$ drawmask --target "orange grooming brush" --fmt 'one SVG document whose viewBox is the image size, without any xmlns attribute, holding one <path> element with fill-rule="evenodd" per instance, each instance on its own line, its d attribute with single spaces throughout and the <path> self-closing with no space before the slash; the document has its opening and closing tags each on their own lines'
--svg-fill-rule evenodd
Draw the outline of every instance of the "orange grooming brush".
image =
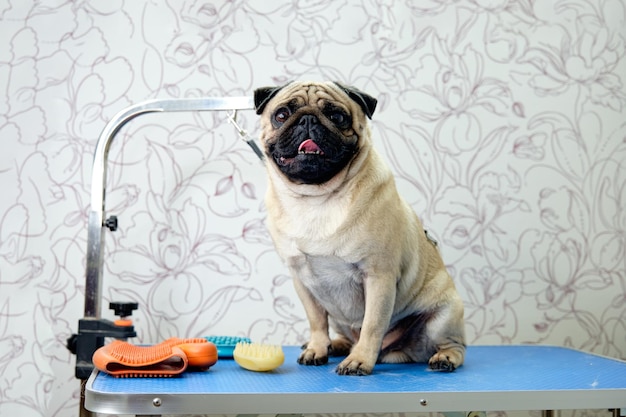
<svg viewBox="0 0 626 417">
<path fill-rule="evenodd" d="M 170 338 L 163 342 L 152 346 L 136 346 L 126 342 L 117 340 L 96 350 L 92 359 L 95 367 L 100 370 L 116 377 L 168 377 L 180 374 L 189 366 L 205 370 L 217 362 L 217 350 L 215 345 L 202 338 L 188 339 Z"/>
<path fill-rule="evenodd" d="M 215 344 L 208 341 L 204 338 L 189 338 L 185 339 L 171 338 L 161 343 L 180 348 L 185 354 L 187 358 L 189 366 L 201 370 L 205 370 L 216 363 L 218 358 L 217 348 Z"/>
</svg>

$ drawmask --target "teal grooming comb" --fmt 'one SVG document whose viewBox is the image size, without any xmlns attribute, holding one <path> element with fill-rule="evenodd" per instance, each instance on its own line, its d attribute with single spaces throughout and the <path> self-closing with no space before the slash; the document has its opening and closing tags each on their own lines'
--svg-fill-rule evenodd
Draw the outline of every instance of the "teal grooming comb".
<svg viewBox="0 0 626 417">
<path fill-rule="evenodd" d="M 208 341 L 213 343 L 217 347 L 218 359 L 229 358 L 233 358 L 233 353 L 234 349 L 238 342 L 242 342 L 251 343 L 251 339 L 246 337 L 232 336 L 222 336 L 212 335 L 204 338 Z"/>
</svg>

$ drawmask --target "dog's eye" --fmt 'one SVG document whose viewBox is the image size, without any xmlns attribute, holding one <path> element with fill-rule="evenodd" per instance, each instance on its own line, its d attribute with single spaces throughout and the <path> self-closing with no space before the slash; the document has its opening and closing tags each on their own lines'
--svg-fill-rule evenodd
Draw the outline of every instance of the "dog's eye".
<svg viewBox="0 0 626 417">
<path fill-rule="evenodd" d="M 290 110 L 286 107 L 282 107 L 277 110 L 274 115 L 274 119 L 277 123 L 282 124 L 288 119 L 291 114 Z"/>
<path fill-rule="evenodd" d="M 333 111 L 329 116 L 330 121 L 334 123 L 336 125 L 340 127 L 347 127 L 349 124 L 349 117 L 344 113 L 340 111 Z"/>
</svg>

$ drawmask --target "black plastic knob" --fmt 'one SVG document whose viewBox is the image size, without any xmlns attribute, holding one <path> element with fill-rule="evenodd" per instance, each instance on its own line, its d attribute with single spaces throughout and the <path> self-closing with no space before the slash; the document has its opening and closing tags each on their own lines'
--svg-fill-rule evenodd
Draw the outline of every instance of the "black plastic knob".
<svg viewBox="0 0 626 417">
<path fill-rule="evenodd" d="M 73 354 L 77 354 L 77 345 L 78 335 L 74 334 L 72 334 L 67 340 L 66 346 L 69 351 Z"/>
<path fill-rule="evenodd" d="M 117 216 L 113 216 L 115 215 L 111 216 L 107 219 L 106 220 L 104 224 L 110 231 L 116 231 L 118 228 L 118 220 Z"/>
<path fill-rule="evenodd" d="M 126 317 L 131 316 L 133 311 L 138 309 L 138 303 L 134 302 L 110 302 L 109 308 L 113 310 L 115 315 L 121 317 Z"/>
</svg>

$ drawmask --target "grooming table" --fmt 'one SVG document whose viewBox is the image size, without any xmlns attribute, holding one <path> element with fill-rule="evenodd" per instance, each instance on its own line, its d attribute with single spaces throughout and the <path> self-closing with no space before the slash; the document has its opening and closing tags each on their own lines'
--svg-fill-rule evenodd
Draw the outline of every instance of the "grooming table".
<svg viewBox="0 0 626 417">
<path fill-rule="evenodd" d="M 507 410 L 614 409 L 614 415 L 619 415 L 619 408 L 626 408 L 626 362 L 561 347 L 525 345 L 521 346 L 468 346 L 465 364 L 452 373 L 441 373 L 428 370 L 426 364 L 378 364 L 370 376 L 339 376 L 333 371 L 341 358 L 330 358 L 328 366 L 303 366 L 296 363 L 300 348 L 284 347 L 285 363 L 274 371 L 265 374 L 243 370 L 231 359 L 219 360 L 210 370 L 203 372 L 186 372 L 181 377 L 120 379 L 95 371 L 90 377 L 85 388 L 85 406 L 88 410 L 108 414 L 160 415 L 165 414 L 250 414 L 329 413 L 450 412 Z"/>
<path fill-rule="evenodd" d="M 89 214 L 85 290 L 85 316 L 79 323 L 79 332 L 68 339 L 68 348 L 77 355 L 76 375 L 81 381 L 80 416 L 91 415 L 90 411 L 108 414 L 160 415 L 165 414 L 241 414 L 330 413 L 445 412 L 448 417 L 465 417 L 461 412 L 497 410 L 538 410 L 610 408 L 617 417 L 621 408 L 626 408 L 626 362 L 564 348 L 541 346 L 472 346 L 467 349 L 466 363 L 452 374 L 428 371 L 426 364 L 376 365 L 373 375 L 361 377 L 339 376 L 333 371 L 341 359 L 332 357 L 328 365 L 316 367 L 301 366 L 296 364 L 299 348 L 285 347 L 285 364 L 271 373 L 257 373 L 244 370 L 231 360 L 221 359 L 209 371 L 185 374 L 175 378 L 117 379 L 92 370 L 91 358 L 94 351 L 104 343 L 105 337 L 126 338 L 135 336 L 134 327 L 120 325 L 101 318 L 103 254 L 105 230 L 117 230 L 117 218 L 105 214 L 107 159 L 111 142 L 125 124 L 138 116 L 149 113 L 199 111 L 231 111 L 229 118 L 241 136 L 261 158 L 261 152 L 236 121 L 237 111 L 254 109 L 253 97 L 209 97 L 205 98 L 154 100 L 143 102 L 122 110 L 106 125 L 96 145 L 92 170 L 91 207 Z M 123 318 L 129 313 L 116 314 Z"/>
</svg>

